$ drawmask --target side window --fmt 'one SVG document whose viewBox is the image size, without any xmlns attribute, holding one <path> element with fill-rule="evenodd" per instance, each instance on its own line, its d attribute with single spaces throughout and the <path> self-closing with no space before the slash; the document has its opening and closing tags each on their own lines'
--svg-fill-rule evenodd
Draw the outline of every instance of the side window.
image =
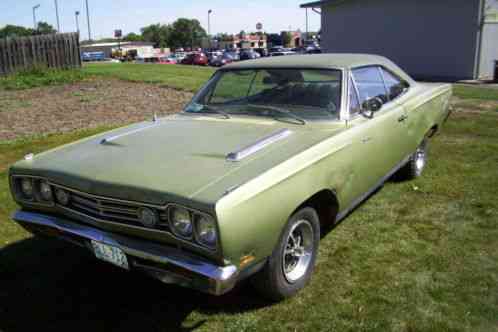
<svg viewBox="0 0 498 332">
<path fill-rule="evenodd" d="M 378 97 L 382 99 L 384 103 L 389 100 L 382 76 L 377 66 L 369 66 L 371 67 L 366 67 L 355 69 L 352 72 L 359 94 L 359 101 L 361 105 L 367 100 L 374 97 Z"/>
<path fill-rule="evenodd" d="M 350 79 L 349 82 L 349 89 L 348 87 L 349 93 L 349 97 L 348 95 L 349 101 L 349 109 L 350 115 L 353 115 L 359 113 L 361 109 L 361 107 L 356 90 L 353 83 L 352 79 Z"/>
<path fill-rule="evenodd" d="M 390 72 L 382 68 L 381 67 L 382 74 L 384 78 L 385 84 L 388 92 L 389 100 L 392 100 L 396 98 L 404 92 L 407 86 L 407 84 Z"/>
</svg>

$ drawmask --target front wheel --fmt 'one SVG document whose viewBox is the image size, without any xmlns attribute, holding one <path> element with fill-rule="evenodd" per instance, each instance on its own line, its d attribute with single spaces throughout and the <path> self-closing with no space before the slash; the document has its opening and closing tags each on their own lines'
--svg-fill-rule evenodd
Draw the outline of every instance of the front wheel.
<svg viewBox="0 0 498 332">
<path fill-rule="evenodd" d="M 305 287 L 311 277 L 314 267 L 318 250 L 320 236 L 319 219 L 315 210 L 311 208 L 303 208 L 294 214 L 289 220 L 281 236 L 278 244 L 269 258 L 264 268 L 254 276 L 253 280 L 256 287 L 263 295 L 274 301 L 278 301 L 292 296 Z"/>
</svg>

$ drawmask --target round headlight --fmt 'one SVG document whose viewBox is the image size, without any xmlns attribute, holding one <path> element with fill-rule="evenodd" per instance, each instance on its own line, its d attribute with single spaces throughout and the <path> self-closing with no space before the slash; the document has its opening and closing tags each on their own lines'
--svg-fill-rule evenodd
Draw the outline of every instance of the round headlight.
<svg viewBox="0 0 498 332">
<path fill-rule="evenodd" d="M 189 211 L 183 208 L 177 207 L 173 207 L 170 211 L 170 221 L 172 229 L 174 233 L 180 236 L 189 238 L 192 236 L 192 232 L 193 228 L 192 223 L 191 216 Z"/>
<path fill-rule="evenodd" d="M 33 195 L 33 182 L 31 178 L 23 178 L 21 182 L 21 190 L 24 196 L 28 197 L 26 198 L 31 198 Z"/>
<path fill-rule="evenodd" d="M 55 194 L 56 198 L 59 203 L 63 205 L 67 205 L 69 203 L 70 197 L 69 193 L 64 190 L 60 189 L 56 189 Z"/>
<path fill-rule="evenodd" d="M 216 247 L 217 238 L 217 234 L 215 224 L 212 219 L 202 215 L 196 215 L 195 222 L 196 220 L 196 238 L 199 243 L 205 246 L 212 248 Z"/>
<path fill-rule="evenodd" d="M 40 182 L 40 192 L 41 198 L 45 201 L 52 201 L 53 198 L 52 191 L 51 187 L 47 181 L 44 181 Z"/>
</svg>

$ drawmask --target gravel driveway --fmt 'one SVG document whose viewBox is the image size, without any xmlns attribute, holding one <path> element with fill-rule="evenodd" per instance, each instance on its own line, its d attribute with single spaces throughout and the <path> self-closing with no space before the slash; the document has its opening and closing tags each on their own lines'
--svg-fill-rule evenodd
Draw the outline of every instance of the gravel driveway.
<svg viewBox="0 0 498 332">
<path fill-rule="evenodd" d="M 181 110 L 185 104 L 192 97 L 191 93 L 149 84 L 127 82 L 116 80 L 95 79 L 70 85 L 37 88 L 21 91 L 10 91 L 0 90 L 0 141 L 11 140 L 26 136 L 59 132 L 65 132 L 80 129 L 111 125 L 123 125 L 152 118 L 154 111 L 159 116 L 175 113 Z"/>
</svg>

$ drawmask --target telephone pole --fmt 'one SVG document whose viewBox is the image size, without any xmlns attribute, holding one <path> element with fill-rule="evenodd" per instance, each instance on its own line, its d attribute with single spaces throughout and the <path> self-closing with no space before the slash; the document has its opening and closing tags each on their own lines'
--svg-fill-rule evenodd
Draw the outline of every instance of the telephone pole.
<svg viewBox="0 0 498 332">
<path fill-rule="evenodd" d="M 89 9 L 88 0 L 86 0 L 86 8 L 87 16 L 88 32 L 88 39 L 91 40 L 91 29 L 90 18 Z"/>
<path fill-rule="evenodd" d="M 58 4 L 57 0 L 54 0 L 56 16 L 57 24 L 57 32 L 60 33 L 62 32 L 60 26 L 59 14 L 58 9 Z"/>
<path fill-rule="evenodd" d="M 34 29 L 37 30 L 38 30 L 38 26 L 36 18 L 36 8 L 37 10 L 40 6 L 40 4 L 37 5 L 32 8 L 33 10 L 33 19 Z"/>
</svg>

